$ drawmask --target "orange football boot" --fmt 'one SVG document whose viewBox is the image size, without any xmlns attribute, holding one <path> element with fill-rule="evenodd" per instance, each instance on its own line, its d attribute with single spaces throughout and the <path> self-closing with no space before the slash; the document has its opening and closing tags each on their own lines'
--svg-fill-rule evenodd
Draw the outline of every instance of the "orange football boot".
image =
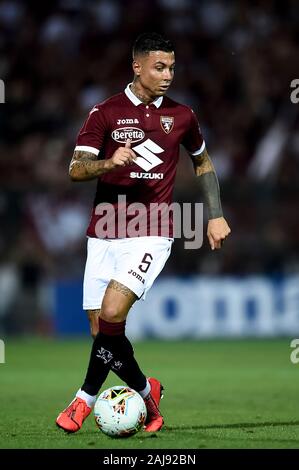
<svg viewBox="0 0 299 470">
<path fill-rule="evenodd" d="M 76 432 L 81 428 L 84 421 L 89 415 L 92 409 L 87 405 L 86 401 L 80 398 L 76 397 L 70 404 L 67 408 L 60 413 L 57 418 L 56 421 L 57 426 L 63 429 L 67 432 L 71 433 Z"/>
<path fill-rule="evenodd" d="M 151 386 L 151 390 L 148 396 L 144 400 L 147 410 L 147 417 L 145 426 L 144 430 L 147 432 L 154 432 L 159 431 L 162 427 L 164 423 L 163 417 L 159 410 L 159 405 L 161 398 L 164 398 L 162 393 L 164 389 L 162 385 L 157 379 L 153 378 L 147 378 Z"/>
</svg>

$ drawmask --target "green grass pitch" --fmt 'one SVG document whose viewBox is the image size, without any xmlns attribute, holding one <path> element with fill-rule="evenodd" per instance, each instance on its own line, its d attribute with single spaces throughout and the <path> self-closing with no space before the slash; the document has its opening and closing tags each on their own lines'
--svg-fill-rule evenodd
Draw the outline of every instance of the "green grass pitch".
<svg viewBox="0 0 299 470">
<path fill-rule="evenodd" d="M 161 410 L 165 418 L 165 426 L 159 433 L 149 434 L 142 432 L 127 439 L 115 439 L 105 436 L 97 429 L 92 414 L 78 433 L 69 435 L 57 428 L 54 423 L 57 415 L 70 401 L 83 380 L 90 350 L 91 340 L 85 339 L 62 341 L 46 339 L 7 339 L 5 343 L 6 363 L 0 365 L 0 395 L 1 401 L 0 448 L 60 448 L 145 449 L 292 448 L 299 448 L 299 366 L 290 362 L 290 338 L 283 339 L 230 341 L 219 340 L 168 342 L 155 341 L 141 342 L 134 345 L 137 358 L 146 374 L 159 377 L 165 387 L 165 396 L 161 403 Z M 104 388 L 122 383 L 111 372 Z"/>
</svg>

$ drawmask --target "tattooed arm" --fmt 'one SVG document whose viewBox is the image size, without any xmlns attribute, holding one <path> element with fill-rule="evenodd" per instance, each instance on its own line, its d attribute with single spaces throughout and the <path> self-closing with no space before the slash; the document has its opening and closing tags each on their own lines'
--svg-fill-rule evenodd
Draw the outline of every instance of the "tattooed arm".
<svg viewBox="0 0 299 470">
<path fill-rule="evenodd" d="M 69 174 L 73 182 L 74 181 L 87 181 L 96 178 L 104 173 L 108 172 L 116 168 L 131 164 L 136 157 L 136 155 L 130 147 L 131 143 L 128 139 L 124 147 L 119 147 L 114 153 L 111 158 L 104 160 L 98 160 L 96 155 L 90 152 L 82 151 L 75 151 L 72 158 L 69 169 Z"/>
<path fill-rule="evenodd" d="M 223 217 L 220 196 L 220 189 L 216 173 L 212 162 L 206 149 L 202 153 L 197 156 L 193 157 L 194 170 L 197 177 L 198 184 L 202 193 L 207 206 L 209 219 L 207 235 L 212 249 L 220 248 L 224 239 L 228 236 L 231 231 L 226 221 Z"/>
<path fill-rule="evenodd" d="M 216 173 L 212 162 L 206 149 L 199 155 L 194 157 L 193 158 L 194 170 L 197 177 L 197 180 L 208 208 L 209 219 L 219 218 L 223 216 L 220 197 L 220 190 L 218 181 Z"/>
<path fill-rule="evenodd" d="M 73 182 L 74 181 L 86 181 L 95 178 L 108 171 L 107 166 L 107 160 L 97 160 L 97 156 L 91 152 L 81 151 L 74 151 L 74 153 L 70 165 L 69 170 L 69 174 Z"/>
</svg>

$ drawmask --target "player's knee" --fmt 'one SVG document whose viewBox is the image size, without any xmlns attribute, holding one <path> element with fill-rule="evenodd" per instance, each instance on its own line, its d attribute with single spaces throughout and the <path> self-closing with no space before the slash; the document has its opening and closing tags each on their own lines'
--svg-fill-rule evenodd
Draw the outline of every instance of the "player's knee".
<svg viewBox="0 0 299 470">
<path fill-rule="evenodd" d="M 121 311 L 114 306 L 112 305 L 110 306 L 106 306 L 102 308 L 100 317 L 104 320 L 111 323 L 120 322 L 124 320 L 125 319 L 124 316 Z"/>
</svg>

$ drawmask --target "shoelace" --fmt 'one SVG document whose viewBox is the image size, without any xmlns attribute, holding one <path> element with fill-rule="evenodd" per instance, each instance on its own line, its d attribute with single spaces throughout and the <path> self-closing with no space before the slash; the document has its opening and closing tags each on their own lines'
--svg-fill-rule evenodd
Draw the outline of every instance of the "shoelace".
<svg viewBox="0 0 299 470">
<path fill-rule="evenodd" d="M 82 409 L 82 414 L 86 413 L 85 412 L 86 405 L 82 402 L 76 401 L 70 405 L 67 410 L 67 414 L 69 418 L 73 420 L 74 417 L 78 408 L 81 407 Z"/>
<path fill-rule="evenodd" d="M 67 416 L 71 418 L 74 411 L 74 408 L 72 403 L 66 410 L 66 412 Z"/>
</svg>

